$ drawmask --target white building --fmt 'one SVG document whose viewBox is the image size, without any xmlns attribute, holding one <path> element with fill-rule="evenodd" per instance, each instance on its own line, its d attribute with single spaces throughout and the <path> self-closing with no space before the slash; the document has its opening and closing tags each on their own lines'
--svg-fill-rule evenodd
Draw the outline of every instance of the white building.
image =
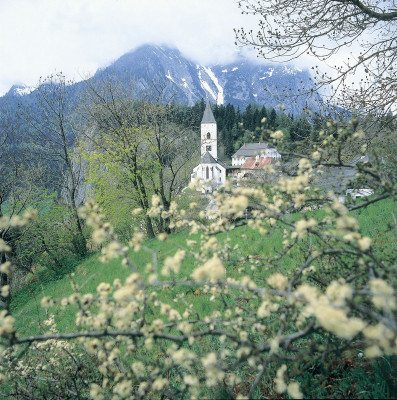
<svg viewBox="0 0 397 400">
<path fill-rule="evenodd" d="M 210 192 L 217 188 L 225 185 L 226 179 L 226 167 L 224 163 L 218 159 L 217 138 L 217 125 L 210 106 L 209 100 L 208 99 L 201 123 L 201 159 L 199 165 L 193 169 L 193 173 L 191 175 L 191 182 L 198 180 L 203 181 L 203 191 Z"/>
<path fill-rule="evenodd" d="M 263 143 L 245 143 L 232 157 L 232 166 L 242 166 L 250 156 L 251 157 L 271 158 L 277 161 L 281 158 L 281 154 L 276 150 L 278 149 L 270 147 L 268 143 L 261 142 Z"/>
</svg>

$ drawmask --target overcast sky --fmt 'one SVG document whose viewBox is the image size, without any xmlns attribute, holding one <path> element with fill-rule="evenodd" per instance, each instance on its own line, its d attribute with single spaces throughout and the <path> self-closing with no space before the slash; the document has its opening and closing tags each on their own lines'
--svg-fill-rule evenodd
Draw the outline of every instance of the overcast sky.
<svg viewBox="0 0 397 400">
<path fill-rule="evenodd" d="M 92 74 L 100 67 L 106 66 L 127 52 L 147 43 L 162 44 L 177 48 L 188 58 L 196 62 L 208 65 L 231 62 L 237 53 L 233 28 L 243 27 L 256 29 L 258 17 L 242 15 L 236 0 L 0 0 L 0 96 L 6 93 L 13 84 L 24 84 L 28 86 L 36 86 L 41 75 L 44 77 L 56 71 L 64 73 L 68 79 L 79 80 Z M 351 48 L 335 58 L 336 64 L 343 63 L 345 57 L 351 52 Z M 311 65 L 313 61 L 306 58 L 296 61 L 299 67 Z M 250 55 L 255 59 L 255 52 L 249 48 Z"/>
<path fill-rule="evenodd" d="M 197 62 L 208 64 L 231 61 L 236 53 L 233 28 L 248 24 L 252 17 L 242 16 L 235 0 L 0 0 L 0 95 L 5 94 L 13 84 L 25 84 L 29 86 L 37 84 L 39 77 L 47 75 L 55 71 L 62 71 L 69 78 L 78 78 L 95 72 L 97 68 L 108 64 L 125 53 L 145 43 L 167 44 L 178 49 L 187 57 Z"/>
</svg>

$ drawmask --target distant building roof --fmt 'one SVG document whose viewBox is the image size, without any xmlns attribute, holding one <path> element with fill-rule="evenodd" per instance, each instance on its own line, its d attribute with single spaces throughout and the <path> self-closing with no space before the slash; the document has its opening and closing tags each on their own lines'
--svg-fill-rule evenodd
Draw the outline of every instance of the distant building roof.
<svg viewBox="0 0 397 400">
<path fill-rule="evenodd" d="M 201 124 L 216 123 L 216 121 L 213 114 L 210 106 L 209 99 L 207 99 L 206 107 L 205 109 L 201 123 Z"/>
<path fill-rule="evenodd" d="M 332 190 L 336 193 L 345 193 L 346 187 L 355 177 L 355 172 L 354 168 L 346 167 L 323 167 L 322 170 L 323 171 L 320 175 L 316 169 L 313 174 L 316 176 L 315 182 L 317 186 L 325 189 Z"/>
<path fill-rule="evenodd" d="M 244 163 L 241 167 L 241 169 L 248 169 L 252 170 L 257 169 L 263 169 L 264 167 L 269 165 L 275 162 L 274 158 L 268 157 L 259 157 L 257 161 L 255 157 L 248 157 Z"/>
<path fill-rule="evenodd" d="M 263 142 L 261 143 L 247 143 L 240 147 L 240 149 L 231 157 L 238 157 L 242 156 L 247 157 L 258 155 L 260 155 L 262 151 L 263 151 L 270 148 L 268 143 Z"/>
<path fill-rule="evenodd" d="M 218 164 L 217 160 L 208 152 L 206 152 L 202 157 L 200 161 L 200 164 Z"/>
<path fill-rule="evenodd" d="M 350 182 L 356 178 L 356 172 L 355 168 L 351 167 L 328 167 L 322 166 L 322 174 L 318 173 L 318 169 L 315 170 L 314 173 L 316 177 L 315 181 L 317 186 L 330 190 L 332 190 L 336 193 L 340 194 L 344 194 L 346 189 Z M 353 167 L 360 163 L 370 162 L 369 156 L 356 156 L 350 163 Z"/>
</svg>

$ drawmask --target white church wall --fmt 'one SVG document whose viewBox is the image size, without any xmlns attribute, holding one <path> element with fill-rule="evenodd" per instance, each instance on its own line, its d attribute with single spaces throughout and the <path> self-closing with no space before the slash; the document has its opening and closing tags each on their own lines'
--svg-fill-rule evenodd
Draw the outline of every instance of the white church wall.
<svg viewBox="0 0 397 400">
<path fill-rule="evenodd" d="M 218 155 L 217 152 L 217 125 L 213 123 L 208 124 L 201 124 L 201 157 L 208 151 L 216 160 Z"/>
<path fill-rule="evenodd" d="M 221 186 L 224 186 L 226 181 L 226 169 L 218 164 L 201 164 L 193 170 L 192 178 L 203 182 L 208 192 L 208 187 L 215 189 Z"/>
</svg>

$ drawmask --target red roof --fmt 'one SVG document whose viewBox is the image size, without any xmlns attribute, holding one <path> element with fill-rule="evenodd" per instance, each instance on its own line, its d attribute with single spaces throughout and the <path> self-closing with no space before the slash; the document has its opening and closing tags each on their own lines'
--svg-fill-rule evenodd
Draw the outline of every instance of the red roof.
<svg viewBox="0 0 397 400">
<path fill-rule="evenodd" d="M 252 170 L 259 169 L 264 169 L 264 167 L 274 163 L 274 159 L 270 157 L 259 157 L 257 162 L 255 157 L 248 157 L 244 163 L 241 167 L 241 169 L 248 169 Z"/>
</svg>

